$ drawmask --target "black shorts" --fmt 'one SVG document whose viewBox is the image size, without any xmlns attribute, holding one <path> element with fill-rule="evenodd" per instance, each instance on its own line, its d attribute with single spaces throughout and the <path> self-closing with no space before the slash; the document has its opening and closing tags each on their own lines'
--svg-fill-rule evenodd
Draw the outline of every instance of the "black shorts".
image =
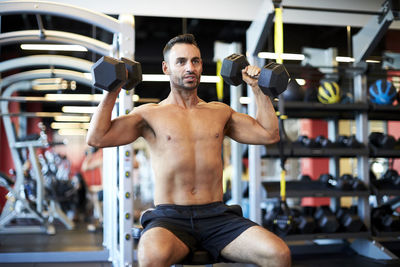
<svg viewBox="0 0 400 267">
<path fill-rule="evenodd" d="M 214 203 L 199 205 L 190 205 L 186 206 L 169 204 L 157 205 L 155 209 L 148 210 L 143 213 L 141 219 L 141 223 L 144 229 L 142 234 L 154 227 L 162 227 L 170 231 L 187 245 L 191 252 L 200 249 L 208 251 L 213 257 L 217 261 L 225 260 L 220 255 L 221 250 L 248 228 L 257 225 L 257 224 L 243 217 L 242 216 L 242 211 L 227 205 L 222 202 L 216 202 Z"/>
</svg>

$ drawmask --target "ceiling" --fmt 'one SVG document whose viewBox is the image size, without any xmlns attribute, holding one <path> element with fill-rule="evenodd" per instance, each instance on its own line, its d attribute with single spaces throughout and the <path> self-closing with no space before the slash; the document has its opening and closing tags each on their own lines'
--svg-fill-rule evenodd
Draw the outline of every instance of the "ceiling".
<svg viewBox="0 0 400 267">
<path fill-rule="evenodd" d="M 161 16 L 135 15 L 135 59 L 142 64 L 143 73 L 161 74 L 162 48 L 167 41 L 174 36 L 185 32 L 194 33 L 201 49 L 204 63 L 204 75 L 216 75 L 216 65 L 213 61 L 214 53 L 214 41 L 230 42 L 240 42 L 246 48 L 246 32 L 252 22 L 247 19 L 233 19 L 233 13 L 229 15 L 232 19 L 226 20 L 213 18 L 173 17 L 164 14 Z M 345 56 L 351 56 L 347 28 L 342 25 L 330 25 L 326 22 L 320 24 L 284 23 L 284 50 L 288 53 L 300 53 L 303 47 L 325 48 L 334 47 L 338 48 L 338 55 Z M 82 22 L 62 17 L 51 15 L 41 15 L 44 29 L 71 32 L 92 37 L 108 43 L 112 43 L 112 34 L 104 30 Z M 14 58 L 37 54 L 55 54 L 66 55 L 95 61 L 101 56 L 91 52 L 53 52 L 43 51 L 37 52 L 22 50 L 18 44 L 0 46 L 0 62 Z M 1 33 L 22 30 L 38 29 L 38 23 L 35 15 L 25 14 L 1 15 Z M 169 84 L 165 82 L 144 82 L 136 88 L 135 93 L 144 98 L 157 98 L 161 99 L 167 96 L 169 92 Z M 301 67 L 299 62 L 285 62 L 290 73 L 295 76 L 318 80 L 321 76 L 315 69 Z M 391 29 L 381 40 L 371 55 L 374 58 L 381 58 L 383 51 L 387 50 L 388 39 L 399 35 L 397 29 Z M 199 91 L 200 97 L 207 101 L 217 100 L 215 84 L 202 84 Z M 72 93 L 95 93 L 94 89 L 79 84 L 75 91 L 60 91 L 59 94 Z M 52 111 L 59 112 L 62 104 L 48 103 L 42 103 L 43 111 Z M 273 51 L 273 37 L 271 33 L 262 51 Z M 369 68 L 371 73 L 382 75 L 381 66 L 374 65 Z M 229 103 L 229 89 L 225 86 L 224 102 Z M 2 78 L 23 70 L 19 69 L 6 73 L 1 73 Z M 361 27 L 353 26 L 351 30 L 351 35 L 356 34 Z M 99 7 L 103 7 L 104 1 L 99 1 Z M 29 95 L 43 95 L 43 93 L 30 93 Z M 293 4 L 294 1 L 284 1 L 283 3 Z M 304 5 L 309 4 L 313 1 L 304 1 Z M 85 4 L 90 1 L 79 1 Z M 117 19 L 117 15 L 109 14 Z M 87 105 L 96 105 L 94 102 Z M 74 2 L 72 1 L 59 1 L 63 2 Z M 120 3 L 125 1 L 116 1 Z"/>
</svg>

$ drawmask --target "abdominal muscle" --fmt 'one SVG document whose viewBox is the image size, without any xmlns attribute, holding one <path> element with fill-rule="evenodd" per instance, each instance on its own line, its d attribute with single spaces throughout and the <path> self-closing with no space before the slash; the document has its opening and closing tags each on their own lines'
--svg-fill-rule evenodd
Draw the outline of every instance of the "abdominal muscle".
<svg viewBox="0 0 400 267">
<path fill-rule="evenodd" d="M 155 176 L 154 205 L 165 204 L 190 205 L 196 205 L 222 201 L 223 192 L 222 189 L 222 175 L 221 144 L 218 140 L 213 140 L 213 142 L 186 142 L 168 146 L 163 148 L 159 153 L 152 153 L 152 164 Z"/>
</svg>

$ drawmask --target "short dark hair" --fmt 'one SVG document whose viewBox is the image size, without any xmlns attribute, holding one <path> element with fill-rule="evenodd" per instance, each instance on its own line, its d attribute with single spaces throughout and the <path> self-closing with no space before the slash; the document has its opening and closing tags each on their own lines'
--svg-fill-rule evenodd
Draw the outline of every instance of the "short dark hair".
<svg viewBox="0 0 400 267">
<path fill-rule="evenodd" d="M 163 50 L 163 56 L 165 61 L 169 52 L 174 45 L 178 43 L 191 44 L 199 48 L 198 44 L 197 43 L 193 34 L 182 34 L 175 37 L 168 41 Z"/>
</svg>

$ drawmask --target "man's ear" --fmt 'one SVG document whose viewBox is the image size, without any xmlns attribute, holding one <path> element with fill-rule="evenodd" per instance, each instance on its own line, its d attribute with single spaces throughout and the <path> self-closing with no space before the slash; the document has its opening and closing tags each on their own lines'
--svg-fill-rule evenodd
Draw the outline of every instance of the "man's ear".
<svg viewBox="0 0 400 267">
<path fill-rule="evenodd" d="M 169 75 L 169 71 L 168 64 L 166 61 L 162 61 L 162 67 L 163 73 Z"/>
</svg>

